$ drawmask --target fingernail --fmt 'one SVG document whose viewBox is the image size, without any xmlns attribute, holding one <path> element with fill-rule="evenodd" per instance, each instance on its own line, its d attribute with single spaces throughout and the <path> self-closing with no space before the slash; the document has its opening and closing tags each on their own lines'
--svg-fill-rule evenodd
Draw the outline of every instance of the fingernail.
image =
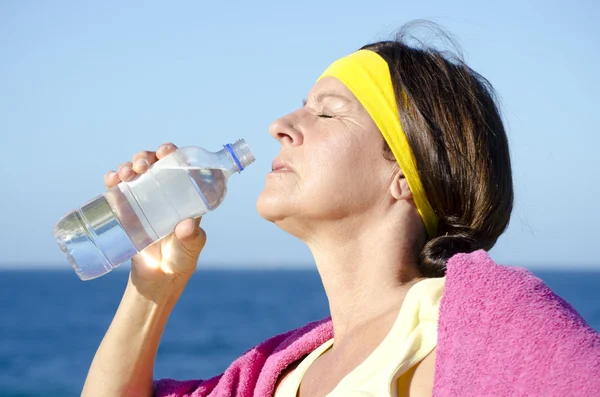
<svg viewBox="0 0 600 397">
<path fill-rule="evenodd" d="M 129 166 L 124 166 L 121 171 L 123 172 L 121 173 L 128 174 L 132 172 L 132 168 Z"/>
<path fill-rule="evenodd" d="M 164 144 L 160 146 L 159 151 L 165 151 L 169 150 L 173 148 L 173 145 L 169 144 Z"/>
<path fill-rule="evenodd" d="M 149 166 L 149 162 L 145 159 L 139 159 L 135 161 L 135 166 L 139 168 L 143 168 Z"/>
<path fill-rule="evenodd" d="M 108 174 L 108 178 L 113 178 L 118 175 L 116 172 L 113 171 Z"/>
</svg>

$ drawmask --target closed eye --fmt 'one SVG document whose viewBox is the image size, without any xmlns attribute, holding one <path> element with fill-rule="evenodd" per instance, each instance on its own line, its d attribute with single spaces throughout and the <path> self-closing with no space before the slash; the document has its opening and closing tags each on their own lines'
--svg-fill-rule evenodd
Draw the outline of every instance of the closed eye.
<svg viewBox="0 0 600 397">
<path fill-rule="evenodd" d="M 317 117 L 324 118 L 335 118 L 331 115 L 325 114 L 317 114 Z M 303 99 L 302 104 L 304 108 L 307 104 L 307 100 L 305 99 Z"/>
</svg>

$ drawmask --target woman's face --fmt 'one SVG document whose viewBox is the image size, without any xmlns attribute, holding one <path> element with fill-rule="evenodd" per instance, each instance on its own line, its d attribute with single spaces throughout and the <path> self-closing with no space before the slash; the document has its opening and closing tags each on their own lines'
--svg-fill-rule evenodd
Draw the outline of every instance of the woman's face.
<svg viewBox="0 0 600 397">
<path fill-rule="evenodd" d="M 304 107 L 273 122 L 269 129 L 270 134 L 281 143 L 281 150 L 274 162 L 274 170 L 267 175 L 265 187 L 258 199 L 257 208 L 262 217 L 277 224 L 293 234 L 302 234 L 307 228 L 313 228 L 321 221 L 353 220 L 373 214 L 378 204 L 382 204 L 391 199 L 389 188 L 398 169 L 395 163 L 383 157 L 383 137 L 368 113 L 348 88 L 336 78 L 326 77 L 313 86 Z"/>
</svg>

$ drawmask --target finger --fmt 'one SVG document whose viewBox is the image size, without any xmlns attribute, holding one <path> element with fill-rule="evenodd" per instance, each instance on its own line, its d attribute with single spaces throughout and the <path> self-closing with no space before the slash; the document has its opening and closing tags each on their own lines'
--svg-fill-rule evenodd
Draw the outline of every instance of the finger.
<svg viewBox="0 0 600 397">
<path fill-rule="evenodd" d="M 206 242 L 206 232 L 199 226 L 200 220 L 198 219 L 186 219 L 178 224 L 175 229 L 175 236 L 180 242 L 181 246 L 188 255 L 195 256 L 199 255 Z"/>
<path fill-rule="evenodd" d="M 158 159 L 162 159 L 164 157 L 177 150 L 177 146 L 171 143 L 165 143 L 158 148 L 156 152 L 156 156 Z"/>
<path fill-rule="evenodd" d="M 156 158 L 155 152 L 146 151 L 142 151 L 135 154 L 132 159 L 132 170 L 138 174 L 141 174 L 147 171 L 151 164 L 157 161 L 157 156 Z"/>
<path fill-rule="evenodd" d="M 183 240 L 187 239 L 193 236 L 196 228 L 194 224 L 194 219 L 185 219 L 178 224 L 175 229 L 175 234 L 178 239 Z"/>
<path fill-rule="evenodd" d="M 110 189 L 117 185 L 121 182 L 121 180 L 117 173 L 117 172 L 111 170 L 104 175 L 104 182 L 106 189 Z"/>
<path fill-rule="evenodd" d="M 185 240 L 195 236 L 197 234 L 200 222 L 200 219 L 185 219 L 176 226 L 175 230 L 175 234 L 177 238 L 181 240 Z"/>
<path fill-rule="evenodd" d="M 126 162 L 121 165 L 118 170 L 118 174 L 119 178 L 123 181 L 129 181 L 135 177 L 136 175 L 132 168 L 132 163 L 130 162 Z"/>
</svg>

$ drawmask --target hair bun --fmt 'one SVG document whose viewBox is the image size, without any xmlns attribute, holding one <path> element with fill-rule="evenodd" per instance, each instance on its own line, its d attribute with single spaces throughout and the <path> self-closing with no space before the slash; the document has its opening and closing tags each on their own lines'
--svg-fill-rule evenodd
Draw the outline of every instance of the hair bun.
<svg viewBox="0 0 600 397">
<path fill-rule="evenodd" d="M 419 270 L 427 277 L 441 277 L 445 276 L 447 261 L 453 256 L 458 253 L 469 253 L 482 248 L 481 243 L 471 235 L 465 234 L 455 234 L 451 235 L 443 235 L 432 239 L 427 242 L 421 251 L 419 266 Z"/>
</svg>

